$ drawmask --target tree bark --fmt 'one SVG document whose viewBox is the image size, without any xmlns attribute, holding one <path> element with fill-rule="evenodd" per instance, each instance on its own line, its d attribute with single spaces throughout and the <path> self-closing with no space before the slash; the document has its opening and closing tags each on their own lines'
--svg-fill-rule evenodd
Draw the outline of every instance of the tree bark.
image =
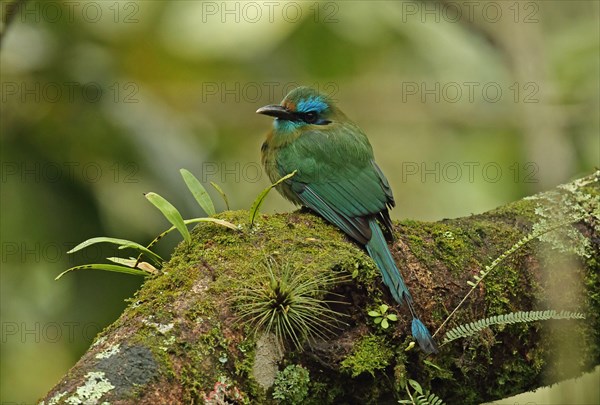
<svg viewBox="0 0 600 405">
<path fill-rule="evenodd" d="M 202 224 L 194 229 L 192 244 L 180 243 L 161 275 L 148 278 L 119 319 L 99 335 L 88 351 L 44 399 L 44 403 L 204 403 L 395 403 L 407 394 L 401 387 L 408 378 L 414 380 L 449 403 L 476 403 L 510 396 L 579 375 L 600 364 L 599 318 L 600 300 L 600 203 L 600 171 L 588 177 L 482 214 L 430 223 L 407 220 L 394 223 L 395 241 L 389 246 L 412 294 L 418 314 L 433 333 L 471 289 L 467 282 L 526 235 L 562 223 L 566 224 L 529 242 L 510 255 L 483 280 L 437 336 L 438 343 L 449 328 L 499 314 L 548 309 L 584 312 L 586 320 L 551 320 L 490 327 L 475 335 L 440 346 L 439 354 L 426 356 L 415 347 L 410 349 L 410 315 L 406 307 L 395 303 L 381 282 L 377 269 L 363 250 L 322 219 L 308 211 L 259 216 L 257 226 L 250 230 L 246 211 L 224 212 L 217 217 L 242 225 L 239 232 L 213 224 Z M 285 341 L 282 346 L 273 336 L 240 319 L 240 300 L 248 300 L 248 288 L 266 281 L 268 261 L 276 279 L 280 273 L 272 266 L 296 270 L 318 280 L 324 274 L 336 274 L 337 282 L 325 284 L 331 295 L 315 297 L 345 302 L 329 304 L 342 321 L 326 339 L 312 341 L 301 350 Z M 398 317 L 386 330 L 367 313 L 385 302 Z M 281 374 L 287 365 L 302 365 L 309 376 L 289 367 L 289 374 Z M 292 387 L 286 391 L 278 380 L 285 375 Z"/>
</svg>

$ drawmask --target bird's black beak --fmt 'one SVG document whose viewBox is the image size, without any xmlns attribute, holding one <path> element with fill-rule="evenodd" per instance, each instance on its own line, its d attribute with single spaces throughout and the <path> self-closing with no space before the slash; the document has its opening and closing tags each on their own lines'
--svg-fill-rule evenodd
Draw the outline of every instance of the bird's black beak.
<svg viewBox="0 0 600 405">
<path fill-rule="evenodd" d="M 285 120 L 293 120 L 294 116 L 292 112 L 289 111 L 283 107 L 279 105 L 268 105 L 257 109 L 256 113 L 270 116 L 278 118 Z"/>
</svg>

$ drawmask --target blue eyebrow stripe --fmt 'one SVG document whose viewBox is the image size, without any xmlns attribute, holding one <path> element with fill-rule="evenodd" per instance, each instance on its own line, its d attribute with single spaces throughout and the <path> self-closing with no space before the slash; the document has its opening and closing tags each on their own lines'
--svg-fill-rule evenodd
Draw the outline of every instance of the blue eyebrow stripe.
<svg viewBox="0 0 600 405">
<path fill-rule="evenodd" d="M 324 111 L 328 108 L 327 103 L 325 103 L 321 97 L 315 96 L 317 97 L 313 96 L 306 99 L 300 100 L 297 105 L 297 112 L 303 112 L 316 111 L 318 114 Z"/>
</svg>

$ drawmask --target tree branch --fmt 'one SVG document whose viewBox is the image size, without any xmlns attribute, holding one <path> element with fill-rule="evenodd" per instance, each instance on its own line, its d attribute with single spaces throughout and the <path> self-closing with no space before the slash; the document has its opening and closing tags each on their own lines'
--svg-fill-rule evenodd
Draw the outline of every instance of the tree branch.
<svg viewBox="0 0 600 405">
<path fill-rule="evenodd" d="M 302 211 L 260 217 L 256 229 L 247 229 L 247 211 L 221 213 L 219 217 L 245 227 L 240 232 L 210 224 L 195 227 L 192 244 L 180 244 L 162 275 L 148 279 L 119 319 L 101 334 L 89 350 L 45 398 L 45 404 L 73 401 L 131 403 L 202 403 L 206 397 L 213 403 L 273 402 L 272 383 L 287 364 L 300 364 L 308 370 L 310 378 L 293 380 L 291 384 L 308 390 L 307 403 L 392 403 L 406 394 L 402 384 L 409 377 L 450 403 L 474 403 L 502 398 L 575 376 L 600 364 L 599 324 L 600 294 L 599 276 L 600 250 L 600 171 L 591 176 L 480 215 L 428 223 L 407 220 L 395 223 L 396 242 L 390 247 L 415 300 L 416 309 L 431 330 L 435 330 L 471 289 L 467 282 L 523 237 L 540 228 L 579 215 L 584 219 L 525 244 L 490 273 L 448 323 L 447 328 L 504 313 L 551 309 L 583 312 L 588 319 L 535 322 L 487 328 L 482 333 L 443 345 L 439 354 L 426 357 L 415 348 L 406 350 L 411 341 L 409 309 L 393 303 L 370 257 L 335 228 L 311 213 Z M 247 322 L 239 322 L 238 300 L 265 277 L 267 257 L 282 267 L 297 269 L 313 278 L 324 273 L 348 276 L 328 288 L 335 296 L 321 297 L 345 302 L 331 305 L 344 322 L 326 341 L 314 341 L 301 352 L 289 344 L 282 348 L 272 334 L 253 333 Z M 376 325 L 367 313 L 385 302 L 399 318 L 388 330 Z M 442 341 L 443 329 L 435 338 Z"/>
</svg>

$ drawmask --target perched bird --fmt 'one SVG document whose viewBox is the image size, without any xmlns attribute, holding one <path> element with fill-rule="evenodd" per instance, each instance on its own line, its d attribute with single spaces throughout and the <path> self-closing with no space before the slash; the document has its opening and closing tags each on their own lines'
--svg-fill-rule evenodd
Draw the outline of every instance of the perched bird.
<svg viewBox="0 0 600 405">
<path fill-rule="evenodd" d="M 380 225 L 384 225 L 387 236 L 392 237 L 392 226 L 388 209 L 396 205 L 388 181 L 375 162 L 372 148 L 366 136 L 360 128 L 343 114 L 329 98 L 308 87 L 300 87 L 291 91 L 279 105 L 270 105 L 257 109 L 257 113 L 275 117 L 272 128 L 262 146 L 262 162 L 268 175 L 273 183 L 297 169 L 296 174 L 278 186 L 278 191 L 293 203 L 308 207 L 342 230 L 365 248 L 381 272 L 384 284 L 389 288 L 394 299 L 399 303 L 406 302 L 412 315 L 412 334 L 423 351 L 429 354 L 437 351 L 437 347 L 426 327 L 416 315 L 411 295 L 393 259 Z"/>
</svg>

